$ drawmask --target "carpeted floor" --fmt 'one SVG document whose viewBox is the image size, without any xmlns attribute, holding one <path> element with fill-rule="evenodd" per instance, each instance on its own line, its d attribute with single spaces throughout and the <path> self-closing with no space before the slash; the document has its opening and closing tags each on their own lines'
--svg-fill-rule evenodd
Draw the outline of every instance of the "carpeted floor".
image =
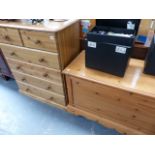
<svg viewBox="0 0 155 155">
<path fill-rule="evenodd" d="M 121 134 L 116 131 L 112 129 L 106 128 L 100 125 L 95 122 L 88 120 L 82 117 L 76 116 L 73 115 L 64 111 L 37 101 L 29 97 L 23 95 L 18 92 L 18 89 L 15 81 L 14 80 L 4 81 L 4 80 L 0 78 L 0 134 L 3 135 L 47 135 L 45 134 L 52 135 L 116 135 Z"/>
</svg>

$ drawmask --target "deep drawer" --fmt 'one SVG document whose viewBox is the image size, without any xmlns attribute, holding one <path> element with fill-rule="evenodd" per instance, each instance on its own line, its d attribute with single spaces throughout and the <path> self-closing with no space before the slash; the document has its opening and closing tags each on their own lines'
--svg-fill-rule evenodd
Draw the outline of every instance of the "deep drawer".
<svg viewBox="0 0 155 155">
<path fill-rule="evenodd" d="M 50 81 L 55 83 L 60 84 L 62 83 L 62 79 L 60 71 L 55 69 L 52 69 L 45 67 L 33 64 L 20 61 L 15 60 L 13 59 L 7 58 L 7 61 L 11 69 L 12 70 L 13 70 L 23 73 L 31 75 L 45 80 Z"/>
<path fill-rule="evenodd" d="M 39 64 L 37 65 L 45 66 L 51 68 L 59 69 L 60 68 L 59 65 L 58 54 L 56 53 L 51 53 L 39 50 L 32 49 L 21 47 L 11 45 L 3 44 L 0 43 L 0 48 L 1 48 L 3 53 L 5 56 L 5 57 L 26 62 L 34 64 Z"/>
<path fill-rule="evenodd" d="M 33 76 L 17 72 L 17 71 L 12 70 L 14 76 L 17 81 L 32 85 L 33 86 L 43 89 L 47 91 L 57 93 L 61 95 L 64 95 L 62 82 L 61 84 L 59 84 L 55 83 L 44 80 L 43 79 L 37 78 Z"/>
<path fill-rule="evenodd" d="M 21 82 L 18 82 L 18 85 L 20 89 L 20 91 L 27 93 L 25 94 L 30 94 L 30 96 L 32 95 L 38 97 L 37 99 L 40 98 L 42 98 L 47 101 L 47 102 L 53 104 L 51 103 L 56 103 L 61 105 L 65 105 L 65 97 L 62 95 L 61 95 L 47 91 L 40 89 L 31 85 L 25 84 Z"/>
</svg>

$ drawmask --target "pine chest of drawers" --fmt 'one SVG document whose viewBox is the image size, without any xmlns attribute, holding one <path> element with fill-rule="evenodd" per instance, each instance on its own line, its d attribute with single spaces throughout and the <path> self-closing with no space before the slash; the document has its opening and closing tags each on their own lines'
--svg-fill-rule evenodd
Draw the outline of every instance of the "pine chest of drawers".
<svg viewBox="0 0 155 155">
<path fill-rule="evenodd" d="M 20 92 L 24 94 L 32 97 L 43 102 L 54 105 L 61 108 L 65 108 L 67 99 L 67 95 L 65 95 L 66 90 L 63 76 L 62 71 L 80 51 L 80 45 L 79 34 L 80 36 L 79 27 L 79 20 L 70 20 L 62 22 L 55 22 L 51 21 L 46 26 L 41 24 L 39 25 L 33 25 L 22 23 L 21 21 L 15 22 L 8 22 L 0 21 L 0 49 L 1 49 L 18 85 Z"/>
</svg>

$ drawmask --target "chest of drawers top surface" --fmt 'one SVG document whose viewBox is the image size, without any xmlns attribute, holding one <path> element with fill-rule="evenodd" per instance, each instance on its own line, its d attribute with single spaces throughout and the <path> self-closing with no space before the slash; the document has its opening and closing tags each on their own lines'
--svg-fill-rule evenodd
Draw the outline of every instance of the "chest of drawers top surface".
<svg viewBox="0 0 155 155">
<path fill-rule="evenodd" d="M 66 20 L 61 22 L 51 21 L 47 22 L 49 23 L 41 24 L 33 24 L 35 25 L 28 23 L 22 22 L 22 20 L 12 21 L 14 22 L 6 21 L 0 21 L 0 27 L 13 28 L 19 29 L 30 30 L 38 31 L 51 32 L 57 32 L 62 30 L 75 23 L 79 21 L 78 19 L 73 19 L 71 20 Z"/>
</svg>

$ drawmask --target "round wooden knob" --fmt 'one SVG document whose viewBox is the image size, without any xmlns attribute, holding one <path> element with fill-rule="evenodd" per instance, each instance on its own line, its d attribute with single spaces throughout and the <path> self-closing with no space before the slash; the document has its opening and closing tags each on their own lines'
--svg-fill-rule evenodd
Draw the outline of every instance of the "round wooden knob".
<svg viewBox="0 0 155 155">
<path fill-rule="evenodd" d="M 7 40 L 10 40 L 10 37 L 7 35 L 3 37 Z"/>
<path fill-rule="evenodd" d="M 21 66 L 17 66 L 16 68 L 17 70 L 21 69 Z"/>
<path fill-rule="evenodd" d="M 51 88 L 51 86 L 49 86 L 48 85 L 47 90 L 50 90 Z"/>
<path fill-rule="evenodd" d="M 48 99 L 53 101 L 54 97 L 51 97 Z"/>
<path fill-rule="evenodd" d="M 24 78 L 21 79 L 22 81 L 26 81 L 26 79 Z"/>
<path fill-rule="evenodd" d="M 36 43 L 37 44 L 41 44 L 41 41 L 40 40 L 36 40 L 35 44 Z"/>
<path fill-rule="evenodd" d="M 46 73 L 42 76 L 47 77 L 48 77 L 48 74 Z"/>
<path fill-rule="evenodd" d="M 39 59 L 39 62 L 45 62 L 45 60 L 46 59 L 43 58 Z"/>
<path fill-rule="evenodd" d="M 11 52 L 10 55 L 14 56 L 17 55 L 13 52 Z"/>
<path fill-rule="evenodd" d="M 26 88 L 26 91 L 29 92 L 31 90 L 28 88 Z"/>
</svg>

